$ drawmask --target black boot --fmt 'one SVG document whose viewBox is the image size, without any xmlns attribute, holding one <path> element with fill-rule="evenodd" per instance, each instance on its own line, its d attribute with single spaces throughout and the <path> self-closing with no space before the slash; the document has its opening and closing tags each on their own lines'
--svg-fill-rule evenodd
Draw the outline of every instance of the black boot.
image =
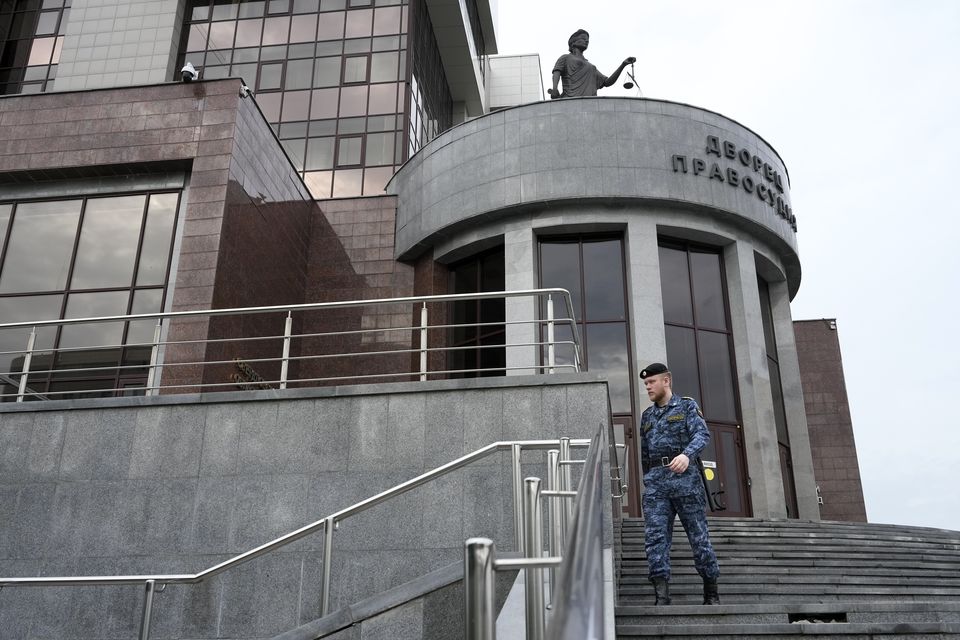
<svg viewBox="0 0 960 640">
<path fill-rule="evenodd" d="M 662 577 L 651 578 L 655 592 L 655 605 L 671 605 L 671 598 L 669 590 L 669 584 L 668 580 Z"/>
<path fill-rule="evenodd" d="M 704 596 L 703 605 L 714 605 L 720 603 L 717 580 L 714 578 L 704 578 L 703 582 L 704 586 Z"/>
</svg>

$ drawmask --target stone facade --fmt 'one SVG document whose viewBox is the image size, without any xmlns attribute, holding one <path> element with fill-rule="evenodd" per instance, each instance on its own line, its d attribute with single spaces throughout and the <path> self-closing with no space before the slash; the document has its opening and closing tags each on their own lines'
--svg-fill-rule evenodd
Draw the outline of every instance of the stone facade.
<svg viewBox="0 0 960 640">
<path fill-rule="evenodd" d="M 195 573 L 326 516 L 497 440 L 591 436 L 607 413 L 606 384 L 586 375 L 440 382 L 311 390 L 52 402 L 41 408 L 0 404 L 0 576 Z M 465 538 L 478 535 L 492 537 L 503 550 L 513 549 L 514 529 L 509 454 L 495 454 L 343 522 L 334 536 L 332 611 L 461 559 Z M 318 617 L 323 537 L 321 532 L 198 585 L 170 586 L 155 597 L 154 635 L 161 638 L 268 638 Z M 81 588 L 4 588 L 0 597 L 0 627 L 3 637 L 60 638 L 133 637 L 140 614 L 141 587 L 85 587 Z M 543 451 L 523 454 L 523 475 L 542 475 Z"/>
<path fill-rule="evenodd" d="M 803 388 L 810 443 L 813 454 L 815 476 L 823 502 L 819 509 L 822 519 L 863 522 L 867 520 L 859 466 L 843 370 L 836 319 L 794 321 L 800 370 L 803 378 Z"/>
</svg>

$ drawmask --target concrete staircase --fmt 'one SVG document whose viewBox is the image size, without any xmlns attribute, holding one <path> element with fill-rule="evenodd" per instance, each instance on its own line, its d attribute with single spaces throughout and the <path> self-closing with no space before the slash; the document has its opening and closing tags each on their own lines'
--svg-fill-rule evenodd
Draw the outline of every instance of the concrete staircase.
<svg viewBox="0 0 960 640">
<path fill-rule="evenodd" d="M 642 519 L 625 519 L 620 526 L 618 604 L 616 610 L 617 637 L 724 638 L 760 637 L 765 640 L 802 635 L 844 638 L 960 638 L 960 532 L 914 527 L 853 523 L 731 518 L 710 519 L 711 536 L 721 567 L 720 606 L 702 606 L 702 582 L 693 568 L 691 553 L 681 526 L 676 523 L 672 556 L 672 607 L 655 607 L 647 572 Z"/>
</svg>

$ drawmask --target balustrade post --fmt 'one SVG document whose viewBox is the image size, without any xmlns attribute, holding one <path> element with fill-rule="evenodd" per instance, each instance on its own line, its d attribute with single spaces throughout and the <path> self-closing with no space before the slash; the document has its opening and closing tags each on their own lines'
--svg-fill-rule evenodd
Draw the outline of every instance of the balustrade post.
<svg viewBox="0 0 960 640">
<path fill-rule="evenodd" d="M 559 466 L 561 467 L 559 475 L 560 479 L 561 490 L 566 491 L 572 491 L 572 478 L 570 464 L 561 464 L 571 459 L 570 437 L 560 437 L 560 445 Z M 572 501 L 567 501 L 561 508 L 561 515 L 563 536 L 563 540 L 566 541 L 570 524 L 573 518 L 573 505 Z"/>
<path fill-rule="evenodd" d="M 523 526 L 523 494 L 521 464 L 521 445 L 517 444 L 511 444 L 511 458 L 512 480 L 515 534 L 516 545 L 515 550 L 522 553 L 524 549 Z"/>
<path fill-rule="evenodd" d="M 285 320 L 281 368 L 279 389 L 286 389 L 287 385 L 292 328 L 292 311 L 288 311 L 288 314 Z"/>
<path fill-rule="evenodd" d="M 547 340 L 548 362 L 548 373 L 551 374 L 555 373 L 555 365 L 556 361 L 555 354 L 555 341 L 554 304 L 552 294 L 548 294 L 546 306 L 547 312 Z"/>
<path fill-rule="evenodd" d="M 333 516 L 328 516 L 324 522 L 324 537 L 323 560 L 322 575 L 320 595 L 320 613 L 321 617 L 326 616 L 329 612 L 330 586 L 331 580 L 333 536 L 335 525 Z"/>
<path fill-rule="evenodd" d="M 145 592 L 138 638 L 140 640 L 148 640 L 150 631 L 153 603 L 153 598 L 155 590 L 155 580 L 147 580 L 145 584 Z"/>
<path fill-rule="evenodd" d="M 155 327 L 151 352 L 150 361 L 148 369 L 148 377 L 146 385 L 145 395 L 150 396 L 156 394 L 157 368 L 157 364 L 159 352 L 159 346 L 162 330 L 162 318 L 159 318 Z"/>
<path fill-rule="evenodd" d="M 424 301 L 421 309 L 420 336 L 420 381 L 427 381 L 428 361 L 427 340 L 428 328 L 428 312 L 426 303 Z"/>
<path fill-rule="evenodd" d="M 464 585 L 465 599 L 465 640 L 494 640 L 496 635 L 494 590 L 495 586 L 494 573 L 495 546 L 491 539 L 484 538 L 469 538 L 465 544 Z"/>
<path fill-rule="evenodd" d="M 548 528 L 548 538 L 550 542 L 549 555 L 560 558 L 563 554 L 563 540 L 560 522 L 560 512 L 564 507 L 558 503 L 556 498 L 547 500 Z M 547 489 L 553 491 L 561 490 L 559 486 L 559 450 L 548 450 L 547 475 Z M 553 603 L 556 590 L 556 567 L 550 567 L 550 602 Z"/>
<path fill-rule="evenodd" d="M 23 365 L 18 389 L 17 402 L 23 402 L 26 392 L 28 379 L 33 353 L 35 346 L 37 332 L 36 327 L 33 327 L 29 336 L 27 348 L 25 353 Z"/>
<path fill-rule="evenodd" d="M 540 496 L 541 482 L 539 478 L 530 477 L 524 480 L 524 557 L 542 560 L 542 523 L 540 505 Z M 525 571 L 526 627 L 526 640 L 544 640 L 545 617 L 544 604 L 542 570 L 538 568 L 528 567 Z"/>
</svg>

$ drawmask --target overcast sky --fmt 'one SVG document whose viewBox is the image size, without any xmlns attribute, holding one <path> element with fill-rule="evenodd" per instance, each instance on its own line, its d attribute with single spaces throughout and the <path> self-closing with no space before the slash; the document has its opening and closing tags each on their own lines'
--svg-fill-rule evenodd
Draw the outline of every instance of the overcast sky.
<svg viewBox="0 0 960 640">
<path fill-rule="evenodd" d="M 767 0 L 763 1 L 637 0 L 574 2 L 566 0 L 498 0 L 500 53 L 539 53 L 545 77 L 573 31 L 584 27 L 591 35 L 587 58 L 609 75 L 626 55 L 637 56 L 636 75 L 644 96 L 683 102 L 720 112 L 760 133 L 780 154 L 788 166 L 803 274 L 800 290 L 792 305 L 794 319 L 836 318 L 869 521 L 960 529 L 960 408 L 960 349 L 958 343 L 960 276 L 960 161 L 960 1 Z M 601 95 L 636 95 L 618 86 Z"/>
</svg>

